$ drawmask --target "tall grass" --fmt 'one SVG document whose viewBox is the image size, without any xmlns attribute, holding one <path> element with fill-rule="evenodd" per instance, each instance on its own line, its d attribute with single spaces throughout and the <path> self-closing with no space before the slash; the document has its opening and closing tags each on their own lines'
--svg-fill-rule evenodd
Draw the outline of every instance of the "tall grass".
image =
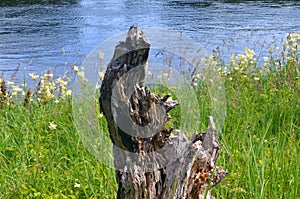
<svg viewBox="0 0 300 199">
<path fill-rule="evenodd" d="M 222 136 L 222 143 L 227 150 L 227 152 L 224 147 L 219 161 L 219 165 L 223 165 L 229 170 L 229 174 L 214 192 L 218 198 L 300 198 L 299 168 L 300 160 L 300 90 L 300 62 L 298 49 L 300 38 L 298 34 L 291 34 L 285 43 L 282 51 L 279 56 L 275 57 L 273 53 L 275 49 L 269 49 L 271 55 L 265 58 L 264 66 L 257 68 L 255 61 L 246 51 L 243 59 L 239 58 L 231 60 L 232 67 L 228 71 L 224 71 L 225 82 L 227 91 L 227 117 Z"/>
<path fill-rule="evenodd" d="M 299 52 L 300 36 L 296 34 L 290 34 L 284 43 L 281 52 L 278 48 L 270 49 L 262 64 L 256 62 L 255 53 L 249 49 L 238 55 L 232 55 L 229 63 L 225 62 L 220 55 L 216 52 L 208 58 L 219 72 L 225 83 L 227 106 L 227 115 L 224 126 L 220 134 L 221 154 L 217 164 L 228 169 L 229 173 L 221 183 L 213 189 L 213 195 L 220 198 L 300 198 L 300 99 L 300 65 Z M 29 91 L 25 84 L 17 86 L 1 77 L 0 108 L 0 198 L 115 198 L 117 190 L 114 171 L 98 162 L 85 148 L 80 140 L 73 123 L 70 92 L 67 86 L 69 81 L 66 77 L 54 78 L 48 70 L 44 75 L 30 74 L 36 86 Z M 210 97 L 207 89 L 200 75 L 196 76 L 194 84 L 198 98 L 203 124 L 198 130 L 206 130 L 206 116 L 210 114 Z M 178 123 L 179 112 L 175 110 L 172 114 L 175 120 L 174 125 Z M 84 76 L 74 64 L 73 69 L 80 76 Z M 105 123 L 103 119 L 99 121 Z"/>
<path fill-rule="evenodd" d="M 8 107 L 0 110 L 1 115 L 0 154 L 0 179 L 1 183 L 0 198 L 90 198 L 94 196 L 98 198 L 111 198 L 115 195 L 116 187 L 114 177 L 114 171 L 104 166 L 88 153 L 79 140 L 72 122 L 71 107 L 70 102 L 68 100 L 57 104 L 49 103 L 48 106 L 31 105 L 30 109 L 25 108 L 21 105 L 13 108 Z M 54 128 L 49 124 L 58 125 Z"/>
</svg>

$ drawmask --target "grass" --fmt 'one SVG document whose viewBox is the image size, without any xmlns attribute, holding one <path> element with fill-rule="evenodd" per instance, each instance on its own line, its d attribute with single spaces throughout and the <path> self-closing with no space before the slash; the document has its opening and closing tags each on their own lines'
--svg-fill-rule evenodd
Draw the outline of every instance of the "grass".
<svg viewBox="0 0 300 199">
<path fill-rule="evenodd" d="M 89 198 L 96 196 L 103 198 L 111 198 L 115 195 L 116 189 L 116 184 L 114 178 L 114 171 L 102 165 L 84 148 L 77 135 L 75 128 L 72 124 L 71 106 L 69 101 L 58 104 L 49 104 L 45 106 L 32 105 L 30 109 L 19 106 L 9 110 L 5 109 L 1 109 L 1 118 L 0 167 L 1 172 L 0 177 L 1 185 L 0 198 Z M 48 125 L 54 121 L 57 126 L 56 129 L 51 130 Z"/>
<path fill-rule="evenodd" d="M 300 36 L 296 34 L 290 34 L 284 44 L 281 52 L 276 53 L 277 49 L 270 49 L 270 54 L 266 56 L 261 66 L 256 62 L 254 52 L 246 48 L 245 54 L 233 55 L 229 63 L 225 62 L 217 51 L 210 57 L 212 64 L 219 72 L 225 84 L 227 116 L 220 137 L 222 151 L 217 164 L 228 169 L 229 173 L 221 183 L 213 189 L 213 195 L 217 198 L 285 198 L 292 199 L 300 198 L 300 98 L 300 67 L 299 50 Z M 1 87 L 0 97 L 1 101 L 0 119 L 0 198 L 115 198 L 117 189 L 114 171 L 99 162 L 89 153 L 80 140 L 73 123 L 71 100 L 62 78 L 58 81 L 48 73 L 47 77 L 41 76 L 44 81 L 42 88 L 33 90 L 30 103 L 25 107 L 23 101 L 28 92 L 27 88 L 18 89 L 7 84 L 7 88 Z M 199 126 L 199 131 L 206 130 L 206 118 L 210 113 L 211 100 L 204 80 L 198 75 L 193 83 L 198 99 L 203 124 Z M 172 112 L 176 125 L 180 112 Z"/>
</svg>

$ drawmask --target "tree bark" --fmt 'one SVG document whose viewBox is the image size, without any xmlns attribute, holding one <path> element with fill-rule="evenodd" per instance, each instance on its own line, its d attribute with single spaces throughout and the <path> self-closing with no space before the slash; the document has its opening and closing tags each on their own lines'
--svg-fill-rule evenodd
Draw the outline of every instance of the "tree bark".
<svg viewBox="0 0 300 199">
<path fill-rule="evenodd" d="M 117 198 L 122 199 L 150 199 L 181 198 L 193 199 L 200 198 L 213 198 L 210 194 L 212 188 L 221 181 L 228 172 L 215 165 L 220 152 L 220 146 L 216 139 L 216 131 L 212 116 L 208 117 L 210 126 L 207 132 L 194 134 L 192 140 L 188 140 L 183 132 L 169 128 L 165 128 L 165 124 L 170 118 L 168 112 L 178 105 L 177 101 L 168 100 L 169 96 L 162 97 L 157 94 L 152 94 L 148 87 L 143 87 L 150 47 L 150 43 L 142 31 L 136 27 L 132 26 L 129 30 L 125 42 L 121 42 L 115 48 L 114 56 L 108 66 L 100 91 L 100 108 L 107 120 L 111 139 L 113 143 L 114 161 L 118 186 Z"/>
</svg>

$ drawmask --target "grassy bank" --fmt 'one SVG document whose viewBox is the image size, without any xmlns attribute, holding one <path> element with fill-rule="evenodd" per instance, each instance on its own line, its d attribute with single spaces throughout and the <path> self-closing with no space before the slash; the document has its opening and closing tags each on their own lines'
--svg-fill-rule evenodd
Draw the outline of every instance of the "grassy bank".
<svg viewBox="0 0 300 199">
<path fill-rule="evenodd" d="M 300 198 L 300 96 L 300 64 L 299 53 L 300 35 L 291 34 L 284 43 L 282 48 L 269 49 L 269 54 L 265 55 L 264 61 L 261 65 L 257 63 L 255 53 L 249 49 L 238 55 L 232 55 L 229 63 L 225 63 L 217 51 L 209 58 L 213 67 L 219 72 L 225 84 L 227 117 L 220 138 L 222 150 L 218 163 L 230 172 L 221 183 L 213 189 L 213 195 L 220 198 Z M 88 152 L 80 141 L 73 123 L 70 92 L 68 88 L 69 79 L 64 76 L 56 79 L 49 71 L 42 75 L 31 74 L 32 79 L 35 83 L 35 87 L 30 90 L 24 85 L 16 85 L 1 78 L 0 107 L 0 198 L 115 198 L 117 188 L 113 170 L 103 165 Z M 208 91 L 201 76 L 196 74 L 193 84 L 199 100 L 200 112 L 204 114 L 203 122 L 210 113 L 209 109 L 211 102 Z M 79 77 L 83 75 L 74 64 L 72 68 Z M 205 130 L 205 125 L 198 130 Z"/>
</svg>

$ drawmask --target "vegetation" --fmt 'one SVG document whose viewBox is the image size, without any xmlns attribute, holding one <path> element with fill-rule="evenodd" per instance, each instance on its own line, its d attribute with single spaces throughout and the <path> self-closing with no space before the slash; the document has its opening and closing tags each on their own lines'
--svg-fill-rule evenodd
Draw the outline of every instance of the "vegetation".
<svg viewBox="0 0 300 199">
<path fill-rule="evenodd" d="M 256 60 L 255 52 L 249 49 L 245 49 L 245 53 L 231 56 L 229 63 L 225 62 L 218 51 L 207 58 L 224 80 L 227 104 L 227 115 L 220 138 L 222 150 L 218 163 L 230 172 L 214 190 L 212 194 L 218 198 L 300 198 L 300 106 L 300 63 L 299 54 L 300 34 L 293 33 L 288 36 L 282 47 L 271 47 L 261 66 Z M 114 170 L 103 165 L 92 156 L 85 148 L 80 140 L 73 123 L 71 100 L 71 92 L 68 86 L 70 80 L 66 75 L 58 78 L 48 71 L 42 75 L 30 74 L 34 84 L 34 88 L 29 89 L 26 84 L 16 85 L 11 81 L 5 81 L 3 76 L 0 80 L 1 89 L 0 94 L 0 177 L 1 184 L 0 198 L 114 198 L 117 190 L 114 174 Z M 202 76 L 196 74 L 192 82 L 198 97 L 200 110 L 205 117 L 200 120 L 205 121 L 210 112 L 211 101 L 207 87 Z M 83 77 L 84 73 L 75 64 L 71 67 L 77 76 Z M 175 111 L 172 115 L 175 120 L 174 126 L 180 113 Z M 206 125 L 199 125 L 199 131 L 207 129 Z M 106 123 L 100 114 L 99 122 Z"/>
</svg>

